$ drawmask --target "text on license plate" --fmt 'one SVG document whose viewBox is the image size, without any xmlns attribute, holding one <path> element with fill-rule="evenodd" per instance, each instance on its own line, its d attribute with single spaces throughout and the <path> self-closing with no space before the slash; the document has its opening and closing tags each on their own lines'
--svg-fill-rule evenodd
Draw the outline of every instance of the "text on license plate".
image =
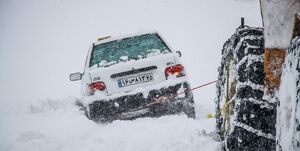
<svg viewBox="0 0 300 151">
<path fill-rule="evenodd" d="M 137 84 L 142 83 L 149 82 L 154 80 L 153 75 L 154 74 L 147 74 L 143 75 L 140 75 L 132 77 L 121 79 L 118 80 L 117 83 L 118 81 L 118 86 L 121 87 L 123 87 Z"/>
</svg>

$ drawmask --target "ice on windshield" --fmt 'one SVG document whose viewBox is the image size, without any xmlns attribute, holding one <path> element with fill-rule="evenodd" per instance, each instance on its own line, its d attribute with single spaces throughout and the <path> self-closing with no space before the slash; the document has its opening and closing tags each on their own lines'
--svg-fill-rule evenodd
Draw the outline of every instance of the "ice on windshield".
<svg viewBox="0 0 300 151">
<path fill-rule="evenodd" d="M 148 51 L 149 53 L 147 55 L 147 57 L 150 57 L 155 56 L 161 53 L 162 52 L 158 49 L 153 49 Z"/>
<path fill-rule="evenodd" d="M 119 62 L 130 60 L 137 60 L 141 59 L 158 55 L 163 53 L 167 53 L 171 51 L 169 49 L 163 41 L 158 35 L 159 34 L 153 33 L 155 34 L 148 34 L 132 37 L 114 41 L 100 44 L 93 47 L 92 54 L 90 62 L 90 67 L 94 65 L 98 65 L 100 67 L 107 66 L 118 63 Z M 127 57 L 125 60 L 125 56 Z"/>
<path fill-rule="evenodd" d="M 121 56 L 120 59 L 121 61 L 125 61 L 124 62 L 129 60 L 128 56 Z"/>
</svg>

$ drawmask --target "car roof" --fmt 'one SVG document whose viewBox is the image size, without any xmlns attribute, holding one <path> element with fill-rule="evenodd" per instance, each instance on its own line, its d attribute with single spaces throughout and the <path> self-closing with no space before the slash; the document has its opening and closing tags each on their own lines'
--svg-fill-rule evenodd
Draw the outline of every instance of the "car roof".
<svg viewBox="0 0 300 151">
<path fill-rule="evenodd" d="M 97 41 L 92 45 L 98 45 L 104 43 L 110 42 L 112 41 L 121 40 L 127 38 L 138 36 L 149 34 L 157 34 L 162 38 L 160 34 L 157 32 L 142 32 L 134 34 L 133 34 L 121 36 L 116 37 L 108 38 L 98 41 Z"/>
</svg>

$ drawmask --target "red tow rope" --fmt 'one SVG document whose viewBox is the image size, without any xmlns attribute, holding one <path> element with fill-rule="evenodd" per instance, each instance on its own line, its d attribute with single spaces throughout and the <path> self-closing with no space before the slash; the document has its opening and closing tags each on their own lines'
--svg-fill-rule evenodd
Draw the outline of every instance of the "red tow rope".
<svg viewBox="0 0 300 151">
<path fill-rule="evenodd" d="M 193 91 L 194 90 L 198 89 L 202 87 L 204 87 L 211 84 L 215 83 L 219 80 L 214 80 L 216 81 L 209 82 L 205 84 L 195 87 L 191 89 L 187 89 L 184 91 L 180 93 L 173 95 L 175 97 L 182 94 Z"/>
<path fill-rule="evenodd" d="M 156 99 L 155 100 L 155 101 L 150 103 L 145 106 L 148 107 L 152 105 L 159 104 L 163 103 L 167 101 L 171 98 L 174 98 L 182 94 L 193 91 L 194 90 L 198 89 L 202 87 L 204 87 L 217 82 L 219 80 L 214 80 L 216 81 L 209 82 L 199 86 L 195 87 L 191 89 L 187 89 L 184 91 L 174 95 L 168 97 L 166 96 L 162 96 Z"/>
</svg>

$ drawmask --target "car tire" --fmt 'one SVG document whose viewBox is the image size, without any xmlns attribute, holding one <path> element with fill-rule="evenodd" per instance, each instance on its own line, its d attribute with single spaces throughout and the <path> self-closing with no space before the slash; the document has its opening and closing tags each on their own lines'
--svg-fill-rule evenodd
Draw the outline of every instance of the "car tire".
<svg viewBox="0 0 300 151">
<path fill-rule="evenodd" d="M 187 116 L 189 118 L 195 119 L 196 115 L 194 105 L 194 99 L 192 96 L 191 98 L 188 102 L 187 108 L 186 106 L 183 111 L 184 111 L 184 112 Z"/>
<path fill-rule="evenodd" d="M 186 117 L 190 118 L 195 119 L 196 115 L 195 114 L 195 108 L 193 107 L 189 107 L 191 108 L 187 108 L 189 109 L 183 112 L 188 116 Z"/>
</svg>

